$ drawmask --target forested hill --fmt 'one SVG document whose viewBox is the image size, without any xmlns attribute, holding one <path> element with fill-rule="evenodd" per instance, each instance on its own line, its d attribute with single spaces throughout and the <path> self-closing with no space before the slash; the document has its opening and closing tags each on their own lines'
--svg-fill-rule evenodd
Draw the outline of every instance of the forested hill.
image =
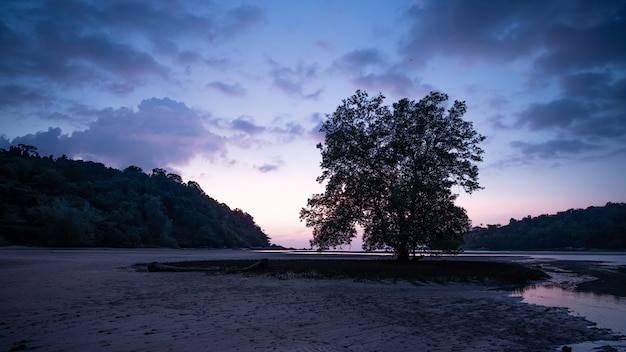
<svg viewBox="0 0 626 352">
<path fill-rule="evenodd" d="M 626 203 L 608 203 L 602 207 L 590 207 L 586 209 L 572 209 L 552 215 L 542 215 L 534 218 L 529 216 L 521 220 L 511 219 L 508 225 L 504 226 L 496 225 L 490 225 L 486 228 L 475 228 L 465 236 L 464 248 L 468 249 L 513 250 L 581 249 L 604 249 L 617 250 L 626 249 Z"/>
<path fill-rule="evenodd" d="M 168 173 L 162 169 L 154 169 L 149 176 L 136 166 L 130 166 L 122 171 L 95 162 L 72 160 L 66 158 L 40 157 L 34 147 L 22 145 L 0 150 L 0 245 L 73 246 L 142 247 L 264 247 L 269 246 L 269 238 L 255 223 L 250 215 L 238 209 L 233 210 L 206 195 L 195 181 L 184 183 L 179 175 Z"/>
</svg>

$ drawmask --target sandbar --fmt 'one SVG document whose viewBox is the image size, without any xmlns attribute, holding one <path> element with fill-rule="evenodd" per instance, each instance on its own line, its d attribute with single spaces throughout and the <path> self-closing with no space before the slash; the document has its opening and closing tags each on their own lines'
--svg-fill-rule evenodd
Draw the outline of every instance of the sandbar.
<svg viewBox="0 0 626 352">
<path fill-rule="evenodd" d="M 344 279 L 318 279 L 284 276 L 280 278 L 238 274 L 174 273 L 139 272 L 132 267 L 136 263 L 221 259 L 251 259 L 267 257 L 267 253 L 225 250 L 114 249 L 62 249 L 1 248 L 0 255 L 0 349 L 4 351 L 34 350 L 47 351 L 555 351 L 566 345 L 584 341 L 613 339 L 609 331 L 595 328 L 591 322 L 572 315 L 565 309 L 531 305 L 489 286 L 474 284 L 418 284 L 407 282 L 373 282 Z"/>
</svg>

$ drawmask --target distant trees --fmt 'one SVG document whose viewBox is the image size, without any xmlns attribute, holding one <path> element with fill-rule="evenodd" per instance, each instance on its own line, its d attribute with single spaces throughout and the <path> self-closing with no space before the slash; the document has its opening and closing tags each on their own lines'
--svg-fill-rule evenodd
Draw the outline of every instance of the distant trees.
<svg viewBox="0 0 626 352">
<path fill-rule="evenodd" d="M 457 196 L 451 192 L 451 187 L 457 185 L 470 192 L 480 189 L 476 163 L 482 160 L 479 144 L 485 138 L 474 130 L 471 123 L 461 119 L 467 109 L 464 102 L 455 101 L 448 110 L 443 106 L 449 96 L 434 91 L 418 102 L 403 99 L 393 104 L 393 110 L 382 104 L 384 97 L 380 94 L 371 98 L 364 91 L 357 91 L 355 95 L 345 100 L 324 123 L 320 131 L 326 134 L 324 143 L 317 146 L 322 155 L 322 174 L 317 180 L 325 185 L 325 193 L 312 195 L 299 215 L 313 231 L 311 245 L 323 249 L 350 243 L 357 233 L 356 226 L 363 228 L 364 250 L 392 249 L 400 260 L 408 260 L 411 251 L 458 251 L 465 232 L 469 230 L 470 223 L 464 209 L 453 204 Z"/>
<path fill-rule="evenodd" d="M 238 209 L 232 210 L 225 204 L 219 203 L 205 194 L 198 183 L 191 181 L 185 184 L 179 175 L 168 173 L 163 169 L 155 169 L 149 176 L 136 166 L 130 166 L 122 171 L 106 167 L 102 164 L 86 161 L 76 161 L 63 157 L 57 159 L 39 156 L 35 147 L 21 145 L 0 150 L 0 244 L 11 244 L 57 246 L 99 246 L 122 247 L 154 246 L 163 247 L 263 247 L 269 245 L 269 238 L 255 223 L 251 216 Z"/>
<path fill-rule="evenodd" d="M 485 228 L 477 227 L 465 235 L 464 248 L 470 249 L 513 250 L 541 250 L 570 248 L 583 249 L 626 249 L 626 203 L 608 203 L 602 207 L 589 207 L 585 209 L 572 209 L 552 215 L 543 215 L 536 217 L 527 217 L 520 220 L 511 219 L 508 225 L 503 226 L 489 225 Z"/>
</svg>

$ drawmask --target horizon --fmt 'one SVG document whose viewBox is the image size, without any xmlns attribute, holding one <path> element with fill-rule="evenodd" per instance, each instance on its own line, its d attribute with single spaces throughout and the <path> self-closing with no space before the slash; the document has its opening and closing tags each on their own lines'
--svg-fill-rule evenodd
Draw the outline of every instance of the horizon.
<svg viewBox="0 0 626 352">
<path fill-rule="evenodd" d="M 343 2 L 238 1 L 110 2 L 74 1 L 29 1 L 0 4 L 3 54 L 0 58 L 0 90 L 0 149 L 21 143 L 37 147 L 40 154 L 99 162 L 121 170 L 134 164 L 147 173 L 157 167 L 199 184 L 211 198 L 249 213 L 275 244 L 296 248 L 307 247 L 312 234 L 297 215 L 310 196 L 324 190 L 315 180 L 320 174 L 320 153 L 314 146 L 324 140 L 318 130 L 324 118 L 358 89 L 386 96 L 385 106 L 406 97 L 417 101 L 435 89 L 468 104 L 465 116 L 486 139 L 482 144 L 485 160 L 479 164 L 479 183 L 485 188 L 468 196 L 459 188 L 456 204 L 466 209 L 473 225 L 508 224 L 509 220 L 626 201 L 626 43 L 626 3 L 619 1 L 502 2 L 491 0 L 476 2 L 451 1 Z M 360 238 L 350 247 L 360 249 Z"/>
</svg>

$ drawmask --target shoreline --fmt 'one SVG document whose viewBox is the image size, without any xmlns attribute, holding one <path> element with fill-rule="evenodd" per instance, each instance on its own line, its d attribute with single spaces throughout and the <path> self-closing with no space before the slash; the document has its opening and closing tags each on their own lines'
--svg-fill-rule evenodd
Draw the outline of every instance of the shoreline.
<svg viewBox="0 0 626 352">
<path fill-rule="evenodd" d="M 244 351 L 257 350 L 296 351 L 402 351 L 406 350 L 439 351 L 553 351 L 561 346 L 593 340 L 604 340 L 614 338 L 607 330 L 593 328 L 593 323 L 572 315 L 565 308 L 553 308 L 521 303 L 521 298 L 511 297 L 505 292 L 492 291 L 489 286 L 473 284 L 417 285 L 406 282 L 358 282 L 348 279 L 328 279 L 285 278 L 239 275 L 207 275 L 203 273 L 151 273 L 134 271 L 132 265 L 139 262 L 244 259 L 261 259 L 269 254 L 248 251 L 136 250 L 99 249 L 77 250 L 12 248 L 0 250 L 0 297 L 3 303 L 0 313 L 0 350 L 36 349 L 64 351 L 161 351 L 194 350 Z"/>
</svg>

